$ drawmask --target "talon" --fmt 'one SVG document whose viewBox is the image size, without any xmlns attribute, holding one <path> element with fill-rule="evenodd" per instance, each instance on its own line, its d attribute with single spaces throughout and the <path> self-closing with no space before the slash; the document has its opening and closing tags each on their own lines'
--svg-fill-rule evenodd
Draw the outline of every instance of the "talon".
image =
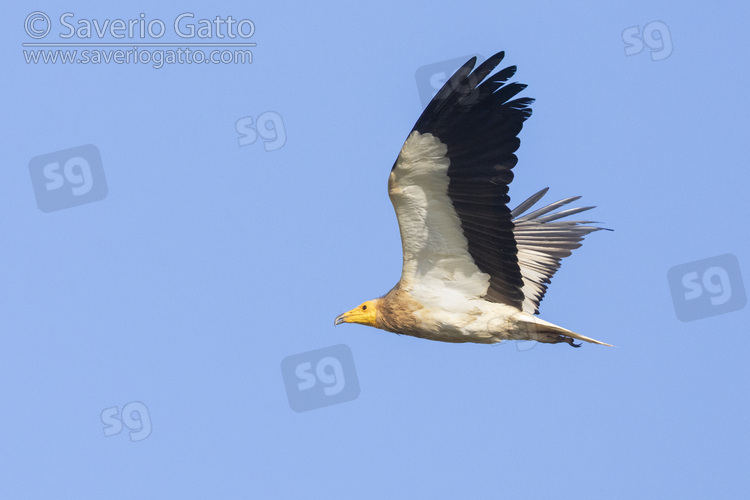
<svg viewBox="0 0 750 500">
<path fill-rule="evenodd" d="M 564 342 L 568 343 L 571 347 L 577 348 L 581 347 L 582 343 L 580 343 L 576 344 L 573 338 L 561 335 L 559 338 L 558 342 Z"/>
</svg>

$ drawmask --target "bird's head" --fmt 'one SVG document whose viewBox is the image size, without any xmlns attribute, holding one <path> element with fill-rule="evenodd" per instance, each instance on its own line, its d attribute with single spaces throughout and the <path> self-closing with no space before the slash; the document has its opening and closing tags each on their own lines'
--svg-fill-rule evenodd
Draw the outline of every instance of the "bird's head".
<svg viewBox="0 0 750 500">
<path fill-rule="evenodd" d="M 342 323 L 356 323 L 363 324 L 368 326 L 377 327 L 376 321 L 379 299 L 374 300 L 366 301 L 355 308 L 336 317 L 335 321 L 335 325 L 338 325 Z"/>
</svg>

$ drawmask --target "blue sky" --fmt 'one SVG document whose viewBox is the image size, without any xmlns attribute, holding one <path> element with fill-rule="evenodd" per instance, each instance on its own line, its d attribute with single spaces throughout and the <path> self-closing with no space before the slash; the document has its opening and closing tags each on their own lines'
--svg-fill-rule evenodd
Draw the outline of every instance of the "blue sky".
<svg viewBox="0 0 750 500">
<path fill-rule="evenodd" d="M 2 19 L 3 99 L 0 183 L 0 230 L 5 235 L 0 266 L 0 412 L 0 497 L 7 498 L 414 498 L 741 498 L 747 492 L 749 459 L 746 277 L 748 271 L 747 129 L 748 7 L 632 1 L 593 7 L 584 3 L 490 2 L 469 4 L 380 2 L 369 5 L 242 3 L 162 2 L 157 6 L 71 1 L 9 7 Z M 542 318 L 617 347 L 504 343 L 496 346 L 442 344 L 354 325 L 333 326 L 334 316 L 391 289 L 400 275 L 401 253 L 396 220 L 386 192 L 387 173 L 422 107 L 415 74 L 422 67 L 477 54 L 486 57 L 502 49 L 536 103 L 522 133 L 512 204 L 549 185 L 548 201 L 576 195 L 611 232 L 592 233 L 556 275 L 540 309 Z M 175 35 L 173 21 L 185 12 L 197 27 L 201 19 L 250 19 L 255 33 L 239 42 L 254 43 L 252 64 L 99 64 L 27 63 L 31 42 L 125 43 L 124 51 L 142 43 L 224 43 L 227 38 L 187 39 Z M 162 21 L 168 31 L 159 39 L 61 37 L 60 16 L 70 11 L 69 22 Z M 48 15 L 51 31 L 41 40 L 45 20 L 27 21 L 34 10 Z"/>
</svg>

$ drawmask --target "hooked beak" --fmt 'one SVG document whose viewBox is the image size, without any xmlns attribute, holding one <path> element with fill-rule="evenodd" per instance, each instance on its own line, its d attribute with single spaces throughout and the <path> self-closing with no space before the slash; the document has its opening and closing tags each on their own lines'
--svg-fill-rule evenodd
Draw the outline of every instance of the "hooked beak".
<svg viewBox="0 0 750 500">
<path fill-rule="evenodd" d="M 377 327 L 376 316 L 376 305 L 373 301 L 369 301 L 360 305 L 353 309 L 337 316 L 334 321 L 334 325 L 338 325 L 342 323 L 363 324 L 363 325 Z"/>
</svg>

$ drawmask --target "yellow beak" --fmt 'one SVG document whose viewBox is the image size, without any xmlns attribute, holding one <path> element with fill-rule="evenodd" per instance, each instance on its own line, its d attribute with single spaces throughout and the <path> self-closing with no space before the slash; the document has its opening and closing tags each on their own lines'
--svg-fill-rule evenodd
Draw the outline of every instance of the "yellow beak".
<svg viewBox="0 0 750 500">
<path fill-rule="evenodd" d="M 376 327 L 376 303 L 373 301 L 368 301 L 355 308 L 336 317 L 334 323 L 336 325 L 343 323 L 356 323 Z"/>
</svg>

